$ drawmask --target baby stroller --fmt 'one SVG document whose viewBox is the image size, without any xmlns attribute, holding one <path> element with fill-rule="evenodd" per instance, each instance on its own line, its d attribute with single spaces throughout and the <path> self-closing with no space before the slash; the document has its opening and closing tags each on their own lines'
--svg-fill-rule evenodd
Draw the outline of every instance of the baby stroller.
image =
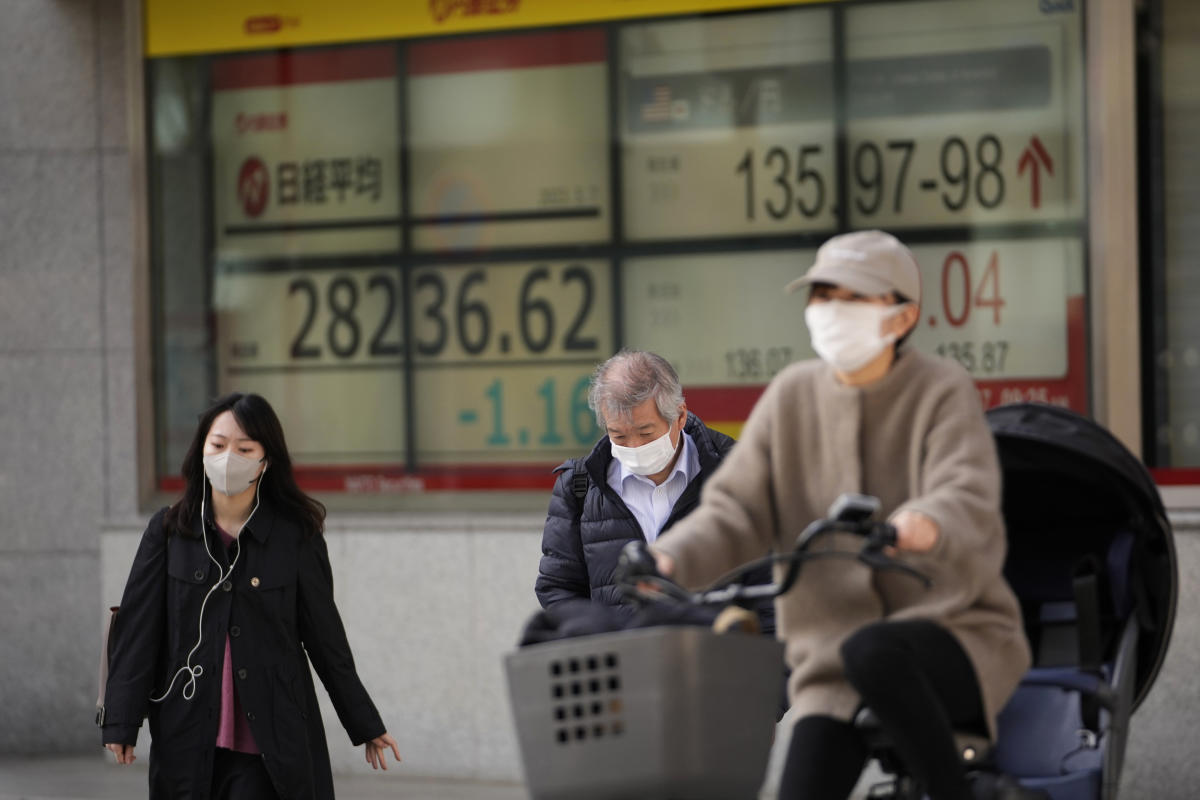
<svg viewBox="0 0 1200 800">
<path fill-rule="evenodd" d="M 1142 463 L 1101 426 L 1064 408 L 1035 404 L 1016 404 L 994 408 L 986 414 L 994 435 L 1003 474 L 1003 510 L 1009 543 L 1004 573 L 1020 602 L 1034 663 L 999 717 L 995 748 L 969 736 L 959 739 L 968 769 L 1014 777 L 1022 788 L 1053 800 L 1111 800 L 1116 797 L 1131 715 L 1152 685 L 1165 656 L 1173 624 L 1177 594 L 1177 571 L 1172 533 L 1157 489 Z M 885 772 L 895 773 L 893 779 L 873 788 L 870 797 L 882 800 L 919 800 L 925 794 L 906 774 L 873 716 L 866 710 L 857 721 Z"/>
<path fill-rule="evenodd" d="M 1141 462 L 1101 426 L 1069 410 L 1045 405 L 1019 404 L 995 408 L 986 415 L 996 440 L 1004 481 L 1003 510 L 1010 542 L 1005 574 L 1020 601 L 1035 663 L 1000 716 L 993 760 L 998 769 L 1017 778 L 1023 786 L 1044 790 L 1053 800 L 1109 800 L 1116 797 L 1131 715 L 1149 691 L 1165 657 L 1173 625 L 1178 587 L 1173 535 L 1156 486 Z"/>
</svg>

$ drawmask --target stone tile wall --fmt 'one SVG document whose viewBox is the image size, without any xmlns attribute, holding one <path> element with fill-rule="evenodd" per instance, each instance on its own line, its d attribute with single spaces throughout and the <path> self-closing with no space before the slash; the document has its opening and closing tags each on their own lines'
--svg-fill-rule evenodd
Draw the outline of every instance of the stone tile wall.
<svg viewBox="0 0 1200 800">
<path fill-rule="evenodd" d="M 8 721 L 0 735 L 0 752 L 59 752 L 97 746 L 99 737 L 90 725 L 96 690 L 96 604 L 100 592 L 99 527 L 106 517 L 136 513 L 132 386 L 132 209 L 127 121 L 124 14 L 121 0 L 7 0 L 0 25 L 0 410 L 0 608 L 0 690 Z"/>
</svg>

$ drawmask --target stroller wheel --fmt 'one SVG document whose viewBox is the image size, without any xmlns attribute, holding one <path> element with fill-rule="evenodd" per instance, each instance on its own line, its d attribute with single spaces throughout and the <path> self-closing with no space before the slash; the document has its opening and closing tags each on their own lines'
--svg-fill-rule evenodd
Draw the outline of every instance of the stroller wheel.
<svg viewBox="0 0 1200 800">
<path fill-rule="evenodd" d="M 750 610 L 731 605 L 725 608 L 717 615 L 712 624 L 712 630 L 717 633 L 726 633 L 730 631 L 737 631 L 745 633 L 756 634 L 760 632 L 759 620 L 756 614 Z"/>
</svg>

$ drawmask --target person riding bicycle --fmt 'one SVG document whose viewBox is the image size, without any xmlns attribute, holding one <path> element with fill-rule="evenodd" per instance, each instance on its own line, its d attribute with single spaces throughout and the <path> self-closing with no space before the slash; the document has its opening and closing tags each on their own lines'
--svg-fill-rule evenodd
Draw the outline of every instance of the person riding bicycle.
<svg viewBox="0 0 1200 800">
<path fill-rule="evenodd" d="M 997 453 L 971 378 L 957 363 L 920 353 L 904 344 L 920 318 L 920 272 L 912 252 L 897 239 L 879 230 L 838 235 L 821 246 L 810 269 L 786 290 L 809 289 L 805 318 L 818 359 L 792 364 L 772 380 L 750 414 L 738 444 L 705 487 L 699 507 L 652 547 L 659 571 L 690 589 L 706 585 L 733 567 L 772 552 L 789 552 L 798 533 L 844 492 L 874 495 L 897 530 L 896 558 L 933 579 L 930 587 L 896 572 L 876 572 L 851 561 L 832 559 L 808 565 L 793 589 L 776 600 L 777 626 L 791 671 L 789 691 L 795 723 L 780 787 L 779 798 L 845 798 L 854 786 L 869 755 L 852 722 L 863 705 L 872 708 L 906 766 L 934 800 L 971 798 L 972 790 L 952 737 L 955 729 L 994 737 L 996 716 L 1031 663 L 1017 600 L 1001 574 L 1006 548 Z"/>
</svg>

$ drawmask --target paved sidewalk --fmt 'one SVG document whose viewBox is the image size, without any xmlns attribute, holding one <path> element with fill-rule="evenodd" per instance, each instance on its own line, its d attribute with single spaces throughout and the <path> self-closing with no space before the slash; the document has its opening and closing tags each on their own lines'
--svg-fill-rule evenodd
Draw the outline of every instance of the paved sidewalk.
<svg viewBox="0 0 1200 800">
<path fill-rule="evenodd" d="M 118 766 L 99 753 L 95 756 L 38 757 L 0 756 L 0 800 L 135 800 L 147 797 L 147 775 L 145 763 L 141 760 L 128 767 Z M 522 786 L 509 783 L 492 783 L 442 779 L 423 779 L 404 776 L 402 764 L 383 772 L 366 771 L 363 775 L 334 776 L 335 787 L 339 800 L 497 800 L 527 800 L 528 795 Z"/>
<path fill-rule="evenodd" d="M 138 800 L 147 796 L 147 766 L 143 756 L 133 765 L 123 767 L 116 764 L 103 753 L 92 755 L 45 756 L 0 756 L 0 800 Z M 364 767 L 364 773 L 334 775 L 335 790 L 339 800 L 528 800 L 528 794 L 523 785 L 506 782 L 486 782 L 444 778 L 421 778 L 406 775 L 403 763 L 380 773 Z M 852 800 L 864 800 L 872 783 L 882 777 L 872 762 L 851 796 Z M 777 747 L 772 764 L 768 767 L 769 779 L 760 796 L 760 800 L 772 800 L 780 766 L 777 762 L 780 753 Z"/>
</svg>

